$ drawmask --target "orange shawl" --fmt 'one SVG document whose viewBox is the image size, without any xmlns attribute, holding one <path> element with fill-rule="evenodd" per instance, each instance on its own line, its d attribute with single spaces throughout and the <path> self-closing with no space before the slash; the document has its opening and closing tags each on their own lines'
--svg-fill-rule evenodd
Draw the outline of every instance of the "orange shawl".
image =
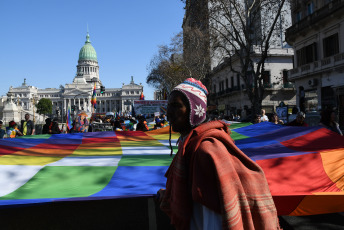
<svg viewBox="0 0 344 230">
<path fill-rule="evenodd" d="M 250 159 L 239 149 L 235 145 L 229 135 L 227 125 L 219 121 L 214 121 L 203 124 L 192 130 L 183 143 L 179 144 L 178 151 L 165 175 L 167 178 L 166 191 L 161 204 L 161 209 L 169 215 L 171 222 L 178 229 L 189 229 L 192 214 L 193 202 L 197 202 L 222 215 L 223 225 L 223 229 L 279 229 L 277 213 L 264 173 L 260 167 Z"/>
</svg>

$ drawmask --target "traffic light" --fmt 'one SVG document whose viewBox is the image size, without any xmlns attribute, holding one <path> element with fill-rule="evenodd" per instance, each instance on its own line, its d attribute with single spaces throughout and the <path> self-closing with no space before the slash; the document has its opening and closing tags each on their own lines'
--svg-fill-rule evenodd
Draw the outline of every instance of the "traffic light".
<svg viewBox="0 0 344 230">
<path fill-rule="evenodd" d="M 72 105 L 71 107 L 71 111 L 74 112 L 75 110 L 75 105 Z"/>
<path fill-rule="evenodd" d="M 105 91 L 105 86 L 100 86 L 100 92 L 102 95 Z"/>
</svg>

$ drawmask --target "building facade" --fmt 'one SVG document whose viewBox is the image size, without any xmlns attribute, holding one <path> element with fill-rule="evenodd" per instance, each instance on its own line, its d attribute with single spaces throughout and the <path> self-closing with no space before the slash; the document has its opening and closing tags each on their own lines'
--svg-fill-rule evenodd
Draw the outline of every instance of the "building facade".
<svg viewBox="0 0 344 230">
<path fill-rule="evenodd" d="M 342 128 L 344 127 L 344 1 L 340 0 L 314 0 L 308 1 L 294 0 L 291 6 L 292 16 L 292 26 L 287 29 L 286 36 L 287 42 L 295 49 L 294 67 L 289 73 L 289 79 L 294 82 L 297 90 L 297 106 L 303 111 L 319 111 L 328 107 L 337 109 L 339 113 L 339 123 Z"/>
<path fill-rule="evenodd" d="M 292 83 L 288 81 L 287 75 L 288 71 L 293 68 L 293 50 L 286 44 L 283 31 L 291 24 L 291 15 L 289 5 L 281 6 L 281 14 L 274 13 L 265 16 L 267 8 L 250 11 L 255 15 L 254 19 L 247 17 L 242 24 L 239 19 L 243 15 L 248 15 L 245 6 L 253 4 L 254 1 L 249 0 L 231 1 L 221 1 L 218 4 L 211 1 L 205 0 L 196 1 L 186 0 L 186 9 L 183 24 L 184 37 L 188 38 L 186 34 L 195 28 L 202 32 L 203 36 L 201 40 L 207 48 L 202 50 L 204 56 L 208 57 L 208 63 L 205 65 L 209 71 L 207 77 L 204 81 L 210 93 L 208 103 L 210 106 L 207 110 L 216 110 L 224 115 L 237 114 L 244 116 L 248 115 L 251 111 L 252 103 L 249 99 L 247 91 L 247 85 L 252 86 L 255 84 L 244 82 L 243 76 L 248 79 L 254 79 L 248 74 L 244 74 L 240 75 L 244 65 L 252 64 L 251 72 L 255 69 L 262 56 L 262 50 L 266 47 L 263 39 L 269 32 L 270 28 L 274 28 L 268 44 L 268 55 L 264 65 L 264 72 L 260 75 L 264 85 L 264 91 L 262 103 L 262 107 L 268 113 L 273 113 L 282 102 L 291 108 L 296 105 L 295 89 Z M 192 54 L 196 53 L 197 46 L 193 46 L 193 40 L 187 38 L 184 45 L 184 58 L 188 59 L 192 58 Z M 251 61 L 246 61 L 243 54 L 240 61 L 238 55 L 246 52 L 250 49 Z M 279 23 L 272 27 L 272 22 L 271 15 L 275 15 Z M 242 14 L 235 9 L 241 6 Z M 199 59 L 194 59 L 196 63 Z M 241 41 L 238 37 L 242 37 Z"/>
<path fill-rule="evenodd" d="M 80 50 L 76 74 L 72 83 L 66 84 L 57 88 L 50 88 L 40 89 L 34 86 L 28 85 L 25 78 L 21 86 L 17 87 L 10 87 L 7 96 L 2 98 L 4 109 L 7 104 L 14 104 L 18 106 L 22 112 L 21 119 L 23 119 L 24 113 L 34 114 L 39 119 L 39 115 L 35 114 L 35 109 L 33 105 L 43 98 L 51 99 L 53 108 L 53 116 L 61 117 L 65 117 L 68 107 L 76 106 L 76 112 L 83 110 L 90 114 L 94 112 L 98 113 L 113 112 L 131 113 L 133 106 L 133 101 L 139 99 L 143 89 L 142 83 L 136 84 L 132 76 L 128 84 L 122 83 L 121 88 L 106 88 L 104 93 L 100 93 L 100 87 L 103 86 L 99 76 L 99 67 L 96 52 L 90 41 L 89 33 L 87 33 L 85 45 Z M 97 94 L 97 102 L 96 109 L 93 111 L 91 100 L 95 83 Z M 3 113 L 3 120 L 9 120 Z"/>
<path fill-rule="evenodd" d="M 285 48 L 281 49 L 271 49 L 269 53 L 269 57 L 265 64 L 264 81 L 264 94 L 262 104 L 262 108 L 266 110 L 266 113 L 273 113 L 280 104 L 282 102 L 290 107 L 290 108 L 296 105 L 295 89 L 293 84 L 288 81 L 287 77 L 288 70 L 292 69 L 292 65 L 293 50 L 290 48 Z M 243 79 L 238 75 L 231 71 L 231 67 L 228 63 L 224 62 L 213 70 L 211 74 L 212 81 L 212 93 L 210 94 L 210 98 L 213 102 L 219 113 L 226 115 L 235 114 L 242 116 L 248 115 L 250 112 L 251 103 L 247 94 Z M 235 59 L 231 66 L 236 66 L 236 68 L 240 68 L 239 60 Z"/>
</svg>

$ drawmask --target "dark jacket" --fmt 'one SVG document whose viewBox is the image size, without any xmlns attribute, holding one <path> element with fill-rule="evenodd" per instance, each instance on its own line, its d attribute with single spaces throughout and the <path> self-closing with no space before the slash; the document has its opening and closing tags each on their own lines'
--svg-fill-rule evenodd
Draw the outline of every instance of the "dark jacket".
<svg viewBox="0 0 344 230">
<path fill-rule="evenodd" d="M 27 132 L 26 135 L 31 135 L 33 134 L 34 124 L 31 120 L 28 120 L 26 124 L 27 128 Z M 24 128 L 24 122 L 27 120 L 21 120 L 21 124 L 20 131 L 21 132 L 24 134 L 23 132 Z"/>
<path fill-rule="evenodd" d="M 45 124 L 43 127 L 42 134 L 60 134 L 61 132 L 58 126 L 58 123 L 54 122 L 50 122 L 52 123 Z"/>
</svg>

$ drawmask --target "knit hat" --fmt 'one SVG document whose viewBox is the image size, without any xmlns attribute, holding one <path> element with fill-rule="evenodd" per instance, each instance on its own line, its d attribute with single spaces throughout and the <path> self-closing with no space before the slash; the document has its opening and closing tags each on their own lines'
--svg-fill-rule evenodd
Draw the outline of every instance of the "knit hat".
<svg viewBox="0 0 344 230">
<path fill-rule="evenodd" d="M 171 92 L 171 93 L 174 91 L 178 91 L 184 94 L 189 102 L 190 108 L 190 113 L 189 120 L 192 127 L 195 127 L 202 123 L 206 118 L 207 100 L 208 91 L 207 90 L 205 86 L 199 81 L 193 78 L 187 78 L 184 82 L 175 87 Z"/>
<path fill-rule="evenodd" d="M 17 125 L 15 121 L 10 121 L 9 123 L 9 127 L 15 127 L 13 126 Z"/>
<path fill-rule="evenodd" d="M 88 116 L 85 111 L 82 111 L 77 115 L 80 116 L 84 115 L 85 117 L 89 117 Z"/>
</svg>

